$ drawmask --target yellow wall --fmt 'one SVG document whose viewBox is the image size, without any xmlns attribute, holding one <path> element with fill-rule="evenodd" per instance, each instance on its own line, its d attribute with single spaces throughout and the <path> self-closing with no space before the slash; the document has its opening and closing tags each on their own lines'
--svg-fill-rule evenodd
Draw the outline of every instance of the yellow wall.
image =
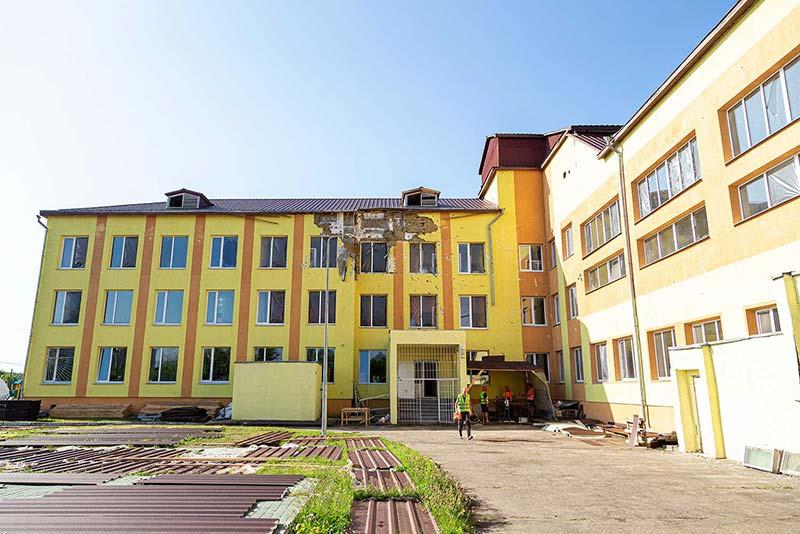
<svg viewBox="0 0 800 534">
<path fill-rule="evenodd" d="M 304 362 L 249 362 L 235 363 L 238 377 L 234 384 L 233 393 L 233 420 L 289 421 L 315 421 L 320 418 L 321 408 L 320 390 L 322 374 L 321 367 L 315 364 Z"/>
</svg>

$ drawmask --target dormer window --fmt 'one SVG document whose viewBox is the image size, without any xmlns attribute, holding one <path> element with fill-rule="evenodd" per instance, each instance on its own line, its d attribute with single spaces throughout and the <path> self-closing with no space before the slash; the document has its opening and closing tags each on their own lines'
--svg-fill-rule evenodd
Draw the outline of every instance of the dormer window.
<svg viewBox="0 0 800 534">
<path fill-rule="evenodd" d="M 167 209 L 198 209 L 207 207 L 213 204 L 201 193 L 185 189 L 181 189 L 179 190 L 166 193 L 167 199 Z"/>
<path fill-rule="evenodd" d="M 437 207 L 440 193 L 439 191 L 422 187 L 420 187 L 415 189 L 409 190 L 402 193 L 403 207 Z"/>
</svg>

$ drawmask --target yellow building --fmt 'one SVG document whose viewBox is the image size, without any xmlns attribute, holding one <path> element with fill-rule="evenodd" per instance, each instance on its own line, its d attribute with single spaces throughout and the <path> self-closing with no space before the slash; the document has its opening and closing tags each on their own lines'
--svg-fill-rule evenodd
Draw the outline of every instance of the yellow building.
<svg viewBox="0 0 800 534">
<path fill-rule="evenodd" d="M 676 410 L 688 386 L 677 381 L 670 358 L 682 347 L 775 335 L 792 342 L 787 350 L 771 357 L 795 363 L 800 329 L 796 277 L 776 287 L 775 278 L 800 270 L 800 89 L 800 2 L 794 0 L 739 1 L 623 126 L 574 126 L 544 134 L 497 134 L 487 138 L 479 168 L 481 183 L 477 199 L 445 199 L 436 190 L 420 188 L 382 199 L 211 200 L 187 189 L 168 193 L 164 203 L 43 211 L 48 226 L 26 372 L 25 395 L 52 403 L 128 401 L 136 406 L 155 400 L 230 399 L 235 362 L 313 360 L 322 357 L 326 263 L 330 268 L 329 327 L 331 366 L 328 410 L 335 415 L 357 397 L 392 409 L 392 422 L 448 421 L 455 392 L 483 362 L 494 362 L 488 385 L 492 398 L 508 383 L 520 396 L 526 373 L 499 370 L 498 358 L 516 370 L 544 369 L 553 398 L 581 400 L 589 417 L 621 421 L 639 413 L 657 431 L 688 426 L 685 405 Z M 799 395 L 796 376 L 781 389 Z M 330 235 L 337 245 L 325 251 Z"/>
</svg>

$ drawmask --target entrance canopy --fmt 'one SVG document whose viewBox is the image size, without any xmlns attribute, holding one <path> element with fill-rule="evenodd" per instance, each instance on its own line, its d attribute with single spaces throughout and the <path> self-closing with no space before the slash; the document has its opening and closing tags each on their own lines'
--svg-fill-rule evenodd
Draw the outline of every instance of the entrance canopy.
<svg viewBox="0 0 800 534">
<path fill-rule="evenodd" d="M 554 412 L 548 384 L 543 368 L 526 361 L 506 361 L 504 356 L 486 356 L 479 360 L 467 361 L 466 366 L 468 374 L 476 374 L 482 371 L 489 376 L 490 382 L 493 375 L 499 378 L 505 373 L 521 374 L 527 383 L 532 384 L 536 392 L 535 405 L 537 409 L 552 416 Z"/>
</svg>

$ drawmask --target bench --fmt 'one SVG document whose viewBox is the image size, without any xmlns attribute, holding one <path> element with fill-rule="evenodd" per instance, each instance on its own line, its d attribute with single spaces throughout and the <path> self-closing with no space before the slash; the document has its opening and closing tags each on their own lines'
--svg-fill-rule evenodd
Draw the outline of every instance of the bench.
<svg viewBox="0 0 800 534">
<path fill-rule="evenodd" d="M 369 426 L 370 414 L 370 408 L 343 408 L 341 411 L 340 426 L 344 426 L 347 423 L 355 422 L 356 423 L 364 423 L 365 426 Z"/>
</svg>

